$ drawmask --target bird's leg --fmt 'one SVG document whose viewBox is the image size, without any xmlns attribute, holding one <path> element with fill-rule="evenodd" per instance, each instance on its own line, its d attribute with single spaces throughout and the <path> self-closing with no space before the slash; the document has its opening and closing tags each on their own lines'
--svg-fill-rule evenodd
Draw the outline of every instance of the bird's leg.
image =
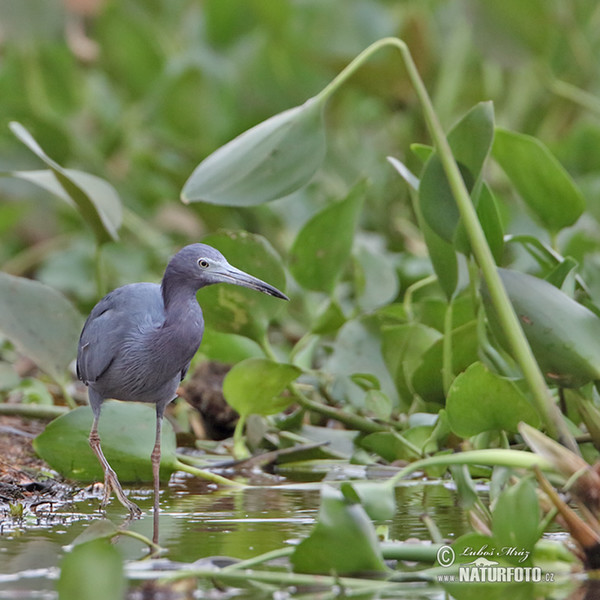
<svg viewBox="0 0 600 600">
<path fill-rule="evenodd" d="M 94 415 L 94 419 L 91 431 L 89 437 L 89 444 L 99 461 L 103 469 L 105 478 L 103 499 L 100 506 L 104 508 L 108 503 L 112 489 L 114 491 L 118 499 L 129 511 L 132 516 L 141 514 L 141 509 L 134 503 L 127 498 L 122 488 L 115 472 L 111 467 L 104 455 L 101 446 L 100 438 L 97 430 L 98 426 L 99 415 Z"/>
<path fill-rule="evenodd" d="M 163 415 L 164 409 L 161 405 L 157 404 L 156 409 L 156 433 L 155 444 L 151 455 L 154 489 L 154 501 L 153 542 L 158 545 L 159 531 L 159 504 L 160 482 L 160 470 L 161 448 L 161 435 Z"/>
</svg>

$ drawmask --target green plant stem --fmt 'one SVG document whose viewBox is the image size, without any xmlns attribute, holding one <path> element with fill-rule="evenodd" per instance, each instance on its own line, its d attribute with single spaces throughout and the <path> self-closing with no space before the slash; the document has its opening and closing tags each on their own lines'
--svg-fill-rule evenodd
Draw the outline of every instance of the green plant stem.
<svg viewBox="0 0 600 600">
<path fill-rule="evenodd" d="M 69 412 L 69 408 L 65 406 L 46 405 L 34 404 L 18 404 L 0 403 L 0 415 L 16 415 L 31 418 L 55 418 Z"/>
<path fill-rule="evenodd" d="M 362 579 L 358 578 L 302 574 L 278 571 L 239 570 L 231 570 L 210 568 L 198 569 L 185 569 L 165 575 L 160 581 L 167 583 L 189 578 L 191 577 L 215 580 L 233 584 L 240 582 L 246 583 L 252 581 L 281 586 L 296 586 L 341 587 L 346 589 L 373 592 L 397 586 L 394 582 L 380 581 L 372 579 Z M 420 578 L 418 573 L 402 573 L 394 576 L 396 581 L 403 579 L 409 582 Z"/>
<path fill-rule="evenodd" d="M 550 88 L 553 93 L 561 97 L 569 100 L 590 111 L 600 117 L 600 101 L 598 97 L 567 82 L 556 79 L 550 82 Z"/>
<path fill-rule="evenodd" d="M 548 460 L 530 452 L 525 451 L 500 449 L 484 449 L 457 453 L 437 455 L 416 461 L 403 468 L 395 475 L 384 483 L 387 485 L 394 486 L 402 479 L 415 471 L 432 466 L 453 465 L 473 465 L 502 466 L 516 468 L 531 469 L 536 466 L 541 469 L 554 472 L 555 468 Z"/>
<path fill-rule="evenodd" d="M 235 427 L 233 437 L 233 457 L 238 460 L 247 458 L 251 455 L 243 440 L 244 429 L 246 421 L 246 415 L 240 415 Z"/>
<path fill-rule="evenodd" d="M 444 330 L 442 360 L 442 378 L 444 394 L 447 398 L 454 376 L 453 369 L 452 328 L 453 330 L 453 303 L 451 299 L 447 304 L 444 319 Z"/>
<path fill-rule="evenodd" d="M 412 301 L 415 292 L 438 281 L 436 275 L 430 275 L 419 280 L 407 287 L 404 296 L 403 304 L 406 316 L 409 321 L 413 321 L 414 317 L 412 307 Z"/>
<path fill-rule="evenodd" d="M 350 428 L 367 433 L 372 433 L 386 431 L 390 431 L 390 426 L 378 423 L 372 420 L 314 401 L 305 396 L 296 384 L 290 384 L 289 389 L 299 404 L 306 409 L 323 415 L 329 418 L 336 420 Z"/>
<path fill-rule="evenodd" d="M 268 562 L 272 560 L 288 557 L 294 553 L 296 547 L 290 546 L 282 548 L 279 548 L 262 554 L 227 566 L 222 568 L 222 571 L 227 571 L 227 572 L 255 567 L 256 565 Z"/>
<path fill-rule="evenodd" d="M 216 484 L 232 487 L 247 487 L 246 484 L 228 479 L 219 475 L 203 469 L 200 469 L 184 463 L 179 460 L 175 460 L 175 465 L 177 469 L 188 473 Z"/>
</svg>

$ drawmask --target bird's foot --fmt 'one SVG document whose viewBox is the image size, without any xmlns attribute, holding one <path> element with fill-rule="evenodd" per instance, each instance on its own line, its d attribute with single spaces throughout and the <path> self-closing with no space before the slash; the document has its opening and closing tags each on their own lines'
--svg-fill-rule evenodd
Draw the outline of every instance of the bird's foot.
<svg viewBox="0 0 600 600">
<path fill-rule="evenodd" d="M 114 491 L 118 499 L 124 507 L 128 509 L 131 517 L 136 517 L 142 515 L 142 510 L 126 496 L 114 471 L 110 470 L 105 472 L 104 493 L 101 505 L 103 510 L 109 502 L 111 491 Z"/>
</svg>

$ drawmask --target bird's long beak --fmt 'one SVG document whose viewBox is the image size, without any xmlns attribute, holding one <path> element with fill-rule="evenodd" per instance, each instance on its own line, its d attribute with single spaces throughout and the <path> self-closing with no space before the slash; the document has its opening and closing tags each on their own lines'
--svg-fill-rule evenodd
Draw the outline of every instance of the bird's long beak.
<svg viewBox="0 0 600 600">
<path fill-rule="evenodd" d="M 236 268 L 228 264 L 222 267 L 220 274 L 226 282 L 253 289 L 272 296 L 286 300 L 290 300 L 287 296 L 273 286 Z"/>
</svg>

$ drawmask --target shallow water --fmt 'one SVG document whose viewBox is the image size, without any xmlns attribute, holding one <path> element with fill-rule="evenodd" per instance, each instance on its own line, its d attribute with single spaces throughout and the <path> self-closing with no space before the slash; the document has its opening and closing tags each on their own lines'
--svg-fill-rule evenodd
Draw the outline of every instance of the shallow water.
<svg viewBox="0 0 600 600">
<path fill-rule="evenodd" d="M 168 550 L 166 556 L 169 560 L 190 563 L 206 557 L 223 556 L 245 559 L 282 547 L 306 536 L 315 522 L 319 506 L 321 483 L 293 483 L 236 489 L 211 489 L 204 482 L 178 474 L 161 493 L 160 544 Z M 99 497 L 87 497 L 49 513 L 41 508 L 39 517 L 27 516 L 19 527 L 5 518 L 0 539 L 0 598 L 55 598 L 54 585 L 58 565 L 68 545 L 90 525 L 101 517 L 98 511 Z M 389 538 L 401 540 L 409 538 L 431 539 L 420 517 L 426 513 L 433 519 L 444 537 L 460 536 L 466 529 L 463 513 L 455 500 L 455 493 L 440 483 L 407 482 L 396 489 L 398 508 L 395 518 L 382 524 L 389 527 Z M 152 537 L 152 495 L 149 489 L 132 491 L 131 497 L 144 511 L 142 518 L 129 522 L 128 529 Z M 121 536 L 116 543 L 126 560 L 138 560 L 147 554 L 147 549 L 137 540 Z M 123 508 L 113 499 L 105 516 L 117 526 L 128 525 Z"/>
</svg>

